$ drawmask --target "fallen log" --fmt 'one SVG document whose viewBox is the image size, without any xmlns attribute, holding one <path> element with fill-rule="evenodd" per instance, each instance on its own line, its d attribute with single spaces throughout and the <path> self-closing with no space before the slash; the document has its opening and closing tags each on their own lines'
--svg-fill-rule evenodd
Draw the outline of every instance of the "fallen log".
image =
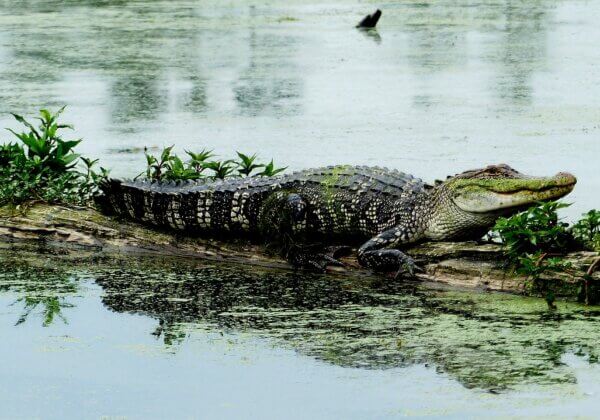
<svg viewBox="0 0 600 420">
<path fill-rule="evenodd" d="M 226 263 L 243 264 L 280 269 L 294 269 L 285 260 L 265 252 L 264 247 L 241 240 L 228 241 L 184 236 L 175 232 L 161 230 L 106 216 L 91 208 L 59 206 L 40 203 L 34 203 L 24 208 L 0 207 L 0 248 L 12 248 L 26 243 L 58 248 L 67 253 L 96 255 L 127 254 L 146 254 L 198 258 Z M 598 252 L 574 252 L 565 257 L 582 276 L 569 273 L 554 273 L 543 275 L 536 284 L 508 269 L 500 245 L 491 243 L 481 244 L 474 242 L 431 242 L 415 246 L 409 252 L 426 272 L 417 276 L 418 280 L 483 290 L 540 295 L 551 289 L 555 295 L 583 301 L 597 301 L 593 297 L 597 294 L 594 280 L 600 279 L 600 271 L 591 272 L 598 263 Z M 334 275 L 372 276 L 376 274 L 359 266 L 354 257 L 343 257 L 346 267 L 331 267 L 327 271 Z M 591 274 L 587 277 L 583 276 L 587 269 Z"/>
</svg>

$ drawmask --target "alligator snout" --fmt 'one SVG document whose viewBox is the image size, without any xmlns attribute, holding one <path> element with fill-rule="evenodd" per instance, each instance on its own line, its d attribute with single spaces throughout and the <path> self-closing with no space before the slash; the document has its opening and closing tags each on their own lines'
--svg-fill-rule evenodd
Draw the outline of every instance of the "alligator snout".
<svg viewBox="0 0 600 420">
<path fill-rule="evenodd" d="M 560 180 L 561 185 L 573 185 L 577 183 L 577 178 L 572 174 L 568 172 L 560 172 L 555 175 L 556 179 Z"/>
</svg>

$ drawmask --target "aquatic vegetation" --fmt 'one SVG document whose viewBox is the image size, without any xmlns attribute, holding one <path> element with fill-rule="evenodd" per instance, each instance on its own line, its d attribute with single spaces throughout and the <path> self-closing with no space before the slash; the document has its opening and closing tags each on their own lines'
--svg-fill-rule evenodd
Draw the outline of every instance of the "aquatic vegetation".
<svg viewBox="0 0 600 420">
<path fill-rule="evenodd" d="M 66 107 L 62 107 L 55 114 L 45 109 L 40 110 L 39 127 L 35 126 L 19 114 L 11 114 L 26 128 L 21 133 L 8 129 L 19 141 L 0 144 L 0 205 L 10 204 L 18 206 L 28 201 L 41 201 L 51 203 L 61 203 L 89 205 L 99 189 L 99 184 L 108 177 L 109 171 L 101 166 L 97 171 L 98 159 L 90 159 L 75 153 L 74 149 L 82 140 L 63 140 L 62 130 L 73 129 L 72 125 L 59 123 L 58 119 Z M 238 159 L 216 160 L 209 160 L 214 156 L 212 151 L 203 150 L 199 152 L 185 151 L 189 158 L 185 161 L 172 152 L 174 145 L 163 149 L 158 157 L 150 154 L 145 147 L 146 170 L 138 175 L 151 180 L 176 181 L 182 180 L 213 179 L 224 179 L 230 177 L 265 176 L 274 176 L 287 168 L 276 168 L 272 159 L 268 164 L 258 163 L 256 154 L 247 155 L 237 151 Z"/>
<path fill-rule="evenodd" d="M 240 159 L 238 166 L 239 166 L 238 173 L 243 176 L 248 176 L 254 171 L 266 165 L 255 163 L 257 157 L 256 153 L 251 156 L 246 155 L 238 151 L 237 154 Z"/>
<path fill-rule="evenodd" d="M 212 179 L 224 179 L 233 176 L 235 168 L 232 160 L 228 159 L 223 161 L 215 161 L 207 162 L 205 165 L 206 168 L 213 171 Z"/>
<path fill-rule="evenodd" d="M 525 275 L 533 279 L 538 279 L 543 273 L 551 271 L 558 272 L 564 271 L 571 267 L 568 263 L 563 261 L 559 256 L 573 248 L 574 240 L 568 228 L 568 224 L 559 220 L 557 210 L 570 206 L 565 203 L 551 201 L 542 203 L 512 217 L 499 219 L 493 230 L 499 234 L 504 246 L 505 254 L 518 273 Z"/>
<path fill-rule="evenodd" d="M 281 172 L 283 172 L 288 167 L 279 168 L 275 168 L 274 164 L 272 159 L 268 164 L 264 166 L 264 170 L 259 174 L 257 175 L 264 176 L 274 176 Z"/>
<path fill-rule="evenodd" d="M 236 151 L 238 159 L 208 160 L 214 156 L 211 150 L 204 149 L 197 153 L 185 150 L 190 159 L 185 161 L 172 152 L 174 146 L 170 146 L 163 149 L 159 157 L 152 155 L 145 149 L 146 169 L 135 178 L 143 177 L 153 181 L 167 181 L 196 180 L 202 178 L 213 179 L 224 179 L 234 177 L 267 176 L 274 176 L 284 171 L 286 167 L 276 168 L 272 159 L 268 164 L 258 163 L 257 154 L 249 155 Z"/>
<path fill-rule="evenodd" d="M 560 221 L 557 211 L 570 205 L 562 202 L 550 201 L 533 207 L 523 212 L 508 218 L 502 218 L 497 221 L 494 230 L 498 232 L 505 246 L 506 254 L 512 261 L 516 261 L 520 256 L 539 252 L 548 253 L 557 253 L 567 251 L 572 243 L 572 237 L 569 232 L 567 223 Z"/>
<path fill-rule="evenodd" d="M 587 248 L 600 252 L 600 210 L 591 210 L 584 214 L 582 219 L 580 220 L 572 226 L 571 231 L 574 238 Z"/>
<path fill-rule="evenodd" d="M 567 273 L 575 278 L 579 278 L 582 283 L 582 299 L 589 303 L 591 272 L 596 268 L 592 265 L 587 271 L 576 270 L 570 262 L 564 260 L 564 255 L 570 251 L 585 249 L 598 251 L 600 242 L 600 211 L 592 210 L 572 226 L 560 220 L 557 211 L 570 205 L 565 203 L 552 201 L 542 203 L 516 215 L 498 220 L 493 230 L 499 235 L 504 247 L 504 251 L 508 261 L 518 273 L 526 276 L 531 282 L 530 287 L 539 287 L 546 296 L 551 307 L 554 301 L 554 292 L 548 288 L 548 283 L 538 281 L 543 274 L 552 273 Z"/>
<path fill-rule="evenodd" d="M 98 184 L 109 172 L 102 167 L 98 173 L 94 168 L 98 161 L 83 158 L 73 150 L 82 140 L 64 140 L 59 132 L 64 129 L 73 129 L 71 125 L 58 123 L 58 119 L 64 107 L 53 113 L 44 109 L 40 110 L 39 124 L 37 128 L 23 117 L 16 114 L 11 114 L 27 129 L 19 133 L 9 129 L 20 142 L 0 145 L 0 205 L 8 204 L 19 205 L 26 201 L 37 200 L 54 203 L 67 203 L 84 204 L 88 202 L 98 189 Z M 84 172 L 79 171 L 76 166 L 81 161 L 85 167 Z"/>
<path fill-rule="evenodd" d="M 28 323 L 50 328 L 59 326 L 62 317 L 72 320 L 77 316 L 87 316 L 84 307 L 92 306 L 100 298 L 107 311 L 132 314 L 156 320 L 155 325 L 137 324 L 167 352 L 177 352 L 199 339 L 198 333 L 210 333 L 236 342 L 244 336 L 267 341 L 270 345 L 291 350 L 331 365 L 357 369 L 382 370 L 425 364 L 469 388 L 499 391 L 531 384 L 570 384 L 576 381 L 573 369 L 562 360 L 574 354 L 587 364 L 596 364 L 600 355 L 596 344 L 600 338 L 600 313 L 597 308 L 559 301 L 557 310 L 549 311 L 544 300 L 503 294 L 428 289 L 425 285 L 374 277 L 352 276 L 328 277 L 314 274 L 221 265 L 198 260 L 149 257 L 119 257 L 82 259 L 78 256 L 56 255 L 46 258 L 33 248 L 29 254 L 19 251 L 12 255 L 0 250 L 0 295 L 8 294 L 8 313 L 15 307 L 17 312 L 9 317 L 9 325 Z"/>
<path fill-rule="evenodd" d="M 277 19 L 277 22 L 281 23 L 282 22 L 295 22 L 299 21 L 299 19 L 295 17 L 291 16 L 282 16 Z"/>
<path fill-rule="evenodd" d="M 523 212 L 507 218 L 499 218 L 492 231 L 498 234 L 505 247 L 505 252 L 511 262 L 516 262 L 525 255 L 541 253 L 548 255 L 561 254 L 574 250 L 585 249 L 593 251 L 598 249 L 600 241 L 600 210 L 591 210 L 583 215 L 584 217 L 571 226 L 567 223 L 560 220 L 557 211 L 570 205 L 570 204 L 554 201 L 549 201 L 532 207 Z"/>
<path fill-rule="evenodd" d="M 192 159 L 186 164 L 178 157 L 172 154 L 172 150 L 174 146 L 170 146 L 163 149 L 159 157 L 149 154 L 147 149 L 144 149 L 147 165 L 145 172 L 140 173 L 136 178 L 144 176 L 148 179 L 155 180 L 190 180 L 201 178 L 201 173 L 204 168 L 202 164 L 205 159 L 210 156 L 210 153 L 191 154 Z"/>
</svg>

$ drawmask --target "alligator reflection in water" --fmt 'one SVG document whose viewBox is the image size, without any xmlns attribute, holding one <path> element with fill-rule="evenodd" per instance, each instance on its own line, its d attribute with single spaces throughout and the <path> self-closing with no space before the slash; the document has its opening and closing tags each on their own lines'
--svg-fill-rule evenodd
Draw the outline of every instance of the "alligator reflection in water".
<svg viewBox="0 0 600 420">
<path fill-rule="evenodd" d="M 598 355 L 596 344 L 600 338 L 600 311 L 562 303 L 558 312 L 549 312 L 543 300 L 495 294 L 483 294 L 432 290 L 411 284 L 381 280 L 347 279 L 279 272 L 253 272 L 174 261 L 152 261 L 137 259 L 73 270 L 70 275 L 94 278 L 103 290 L 103 304 L 117 312 L 132 313 L 158 319 L 158 326 L 153 333 L 175 352 L 196 330 L 209 331 L 245 332 L 269 340 L 278 346 L 295 349 L 301 354 L 340 366 L 368 369 L 386 369 L 422 363 L 434 365 L 440 372 L 454 378 L 467 387 L 498 389 L 533 383 L 544 384 L 576 381 L 573 370 L 561 361 L 565 354 L 572 353 L 585 357 L 590 363 L 596 363 Z M 8 290 L 26 295 L 61 296 L 78 293 L 65 287 L 70 281 L 45 282 L 49 274 L 43 271 L 36 274 L 20 270 L 27 278 L 7 282 L 7 275 L 0 272 L 0 292 Z M 27 289 L 23 284 L 38 284 Z"/>
<path fill-rule="evenodd" d="M 338 365 L 373 369 L 405 366 L 417 363 L 431 363 L 468 387 L 500 388 L 527 382 L 544 383 L 574 381 L 570 369 L 561 362 L 562 355 L 570 351 L 587 357 L 592 362 L 596 362 L 595 344 L 600 337 L 599 314 L 573 305 L 558 313 L 548 312 L 544 301 L 501 295 L 488 295 L 433 291 L 397 282 L 349 279 L 334 279 L 324 276 L 299 276 L 293 273 L 250 273 L 213 267 L 181 269 L 174 265 L 167 269 L 142 265 L 135 268 L 110 270 L 96 279 L 105 291 L 104 304 L 117 311 L 143 314 L 159 319 L 159 327 L 154 334 L 163 336 L 166 344 L 177 336 L 181 341 L 188 331 L 197 328 L 224 328 L 254 332 L 296 349 L 301 353 Z"/>
</svg>

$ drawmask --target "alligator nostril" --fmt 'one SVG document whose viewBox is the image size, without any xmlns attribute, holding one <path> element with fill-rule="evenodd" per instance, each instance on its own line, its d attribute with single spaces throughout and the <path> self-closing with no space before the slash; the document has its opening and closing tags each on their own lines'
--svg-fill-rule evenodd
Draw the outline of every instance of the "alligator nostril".
<svg viewBox="0 0 600 420">
<path fill-rule="evenodd" d="M 570 184 L 575 184 L 577 181 L 576 177 L 570 173 L 566 172 L 558 172 L 560 173 L 556 174 L 556 178 L 559 178 L 565 181 L 565 183 Z"/>
</svg>

